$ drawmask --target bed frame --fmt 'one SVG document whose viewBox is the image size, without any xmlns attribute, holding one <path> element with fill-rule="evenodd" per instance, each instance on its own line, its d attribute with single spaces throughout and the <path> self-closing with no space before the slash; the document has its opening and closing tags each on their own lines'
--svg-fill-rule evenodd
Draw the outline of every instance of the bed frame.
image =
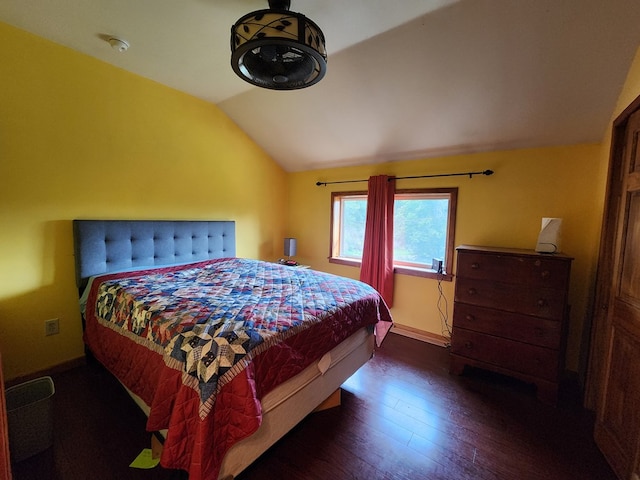
<svg viewBox="0 0 640 480">
<path fill-rule="evenodd" d="M 163 266 L 236 256 L 235 241 L 235 221 L 107 220 L 73 220 L 73 226 L 77 284 L 81 294 L 90 276 L 134 268 Z M 241 472 L 306 416 L 323 405 L 332 406 L 339 404 L 339 386 L 372 357 L 374 348 L 373 330 L 363 328 L 297 375 L 268 393 L 262 400 L 263 418 L 262 424 L 254 434 L 234 445 L 224 458 L 218 478 L 228 480 Z M 129 391 L 133 399 L 148 416 L 150 408 L 138 397 Z"/>
</svg>

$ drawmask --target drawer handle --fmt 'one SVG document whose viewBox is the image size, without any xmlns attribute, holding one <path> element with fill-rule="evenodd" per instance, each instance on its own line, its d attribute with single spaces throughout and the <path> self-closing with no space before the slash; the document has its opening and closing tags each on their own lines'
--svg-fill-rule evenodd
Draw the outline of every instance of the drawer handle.
<svg viewBox="0 0 640 480">
<path fill-rule="evenodd" d="M 476 262 L 475 262 L 471 264 L 471 268 L 474 269 L 479 269 L 480 267 L 480 265 Z"/>
<path fill-rule="evenodd" d="M 535 335 L 538 337 L 543 337 L 544 335 L 544 329 L 540 327 L 535 327 L 534 330 Z"/>
<path fill-rule="evenodd" d="M 468 349 L 472 349 L 473 347 L 473 342 L 469 341 L 468 341 L 463 345 Z"/>
<path fill-rule="evenodd" d="M 475 295 L 477 292 L 478 291 L 474 288 L 469 288 L 468 290 L 468 294 L 471 295 Z"/>
<path fill-rule="evenodd" d="M 541 276 L 542 278 L 546 278 L 550 276 L 550 272 L 547 270 L 545 270 L 541 272 Z"/>
<path fill-rule="evenodd" d="M 466 320 L 470 321 L 474 321 L 475 319 L 475 317 L 473 315 L 469 314 L 467 314 L 465 318 L 466 318 Z"/>
<path fill-rule="evenodd" d="M 547 301 L 544 299 L 542 298 L 537 301 L 537 305 L 540 307 L 543 307 L 547 305 Z"/>
</svg>

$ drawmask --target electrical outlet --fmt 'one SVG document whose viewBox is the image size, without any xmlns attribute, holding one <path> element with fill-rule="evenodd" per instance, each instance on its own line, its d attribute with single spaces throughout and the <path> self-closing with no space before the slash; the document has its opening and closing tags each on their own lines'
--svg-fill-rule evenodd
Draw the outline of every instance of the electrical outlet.
<svg viewBox="0 0 640 480">
<path fill-rule="evenodd" d="M 53 318 L 55 319 L 50 319 L 45 321 L 45 335 L 47 336 L 54 335 L 59 333 L 59 319 L 57 318 Z"/>
</svg>

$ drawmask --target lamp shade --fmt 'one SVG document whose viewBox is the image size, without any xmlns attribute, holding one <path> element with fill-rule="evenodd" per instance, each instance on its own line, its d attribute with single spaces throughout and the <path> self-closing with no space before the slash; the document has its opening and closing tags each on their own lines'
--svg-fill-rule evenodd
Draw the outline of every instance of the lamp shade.
<svg viewBox="0 0 640 480">
<path fill-rule="evenodd" d="M 245 81 L 264 88 L 279 90 L 290 90 L 308 87 L 320 81 L 326 73 L 326 54 L 324 34 L 315 23 L 301 14 L 289 11 L 290 0 L 269 0 L 270 9 L 252 12 L 240 18 L 231 28 L 231 62 L 234 72 Z"/>
<path fill-rule="evenodd" d="M 295 238 L 285 238 L 284 241 L 284 255 L 287 256 L 295 256 L 296 254 L 296 247 L 297 247 Z"/>
</svg>

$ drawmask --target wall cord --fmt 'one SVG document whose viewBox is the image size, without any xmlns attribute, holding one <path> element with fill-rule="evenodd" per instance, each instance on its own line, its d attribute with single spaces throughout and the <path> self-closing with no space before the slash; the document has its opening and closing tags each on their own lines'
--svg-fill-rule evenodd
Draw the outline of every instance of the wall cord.
<svg viewBox="0 0 640 480">
<path fill-rule="evenodd" d="M 442 336 L 446 339 L 445 346 L 447 348 L 449 348 L 451 344 L 452 331 L 448 322 L 448 303 L 443 291 L 442 286 L 442 280 L 444 276 L 442 272 L 439 271 L 437 279 L 437 287 L 439 293 L 437 303 L 437 307 L 442 327 Z"/>
</svg>

